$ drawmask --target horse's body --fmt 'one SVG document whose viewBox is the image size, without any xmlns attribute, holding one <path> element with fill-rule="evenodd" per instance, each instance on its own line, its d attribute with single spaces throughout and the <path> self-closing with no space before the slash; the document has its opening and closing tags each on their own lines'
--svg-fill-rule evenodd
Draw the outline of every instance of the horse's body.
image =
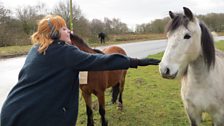
<svg viewBox="0 0 224 126">
<path fill-rule="evenodd" d="M 173 79 L 180 77 L 181 79 L 181 94 L 184 105 L 186 111 L 192 126 L 198 126 L 202 119 L 202 113 L 206 112 L 211 115 L 214 126 L 224 126 L 224 53 L 214 48 L 213 38 L 206 26 L 195 17 L 189 9 L 184 7 L 184 14 L 175 14 L 170 11 L 169 13 L 172 20 L 171 21 L 168 26 L 167 34 L 168 38 L 168 44 L 161 62 L 160 65 L 160 73 L 164 78 Z"/>
<path fill-rule="evenodd" d="M 98 35 L 98 39 L 99 37 L 100 39 L 101 44 L 105 43 L 106 34 L 104 32 L 100 32 Z"/>
<path fill-rule="evenodd" d="M 101 118 L 102 126 L 107 126 L 107 122 L 105 118 L 105 98 L 104 93 L 107 88 L 111 87 L 113 88 L 112 93 L 112 102 L 115 103 L 117 99 L 117 98 L 119 94 L 118 106 L 119 104 L 120 109 L 122 109 L 122 94 L 124 86 L 125 80 L 125 78 L 127 70 L 115 70 L 111 71 L 89 71 L 88 74 L 88 84 L 80 85 L 80 87 L 82 91 L 82 96 L 84 97 L 86 105 L 87 117 L 88 117 L 87 124 L 88 126 L 92 126 L 94 125 L 92 107 L 91 94 L 93 94 L 97 96 L 99 104 L 99 112 L 101 116 Z M 126 55 L 126 52 L 121 48 L 116 46 L 112 46 L 105 48 L 102 53 L 100 50 L 98 50 L 90 48 L 87 44 L 86 45 L 82 39 L 75 35 L 71 35 L 71 40 L 74 46 L 75 44 L 79 49 L 89 53 L 101 53 L 110 54 L 117 53 L 121 54 Z"/>
</svg>

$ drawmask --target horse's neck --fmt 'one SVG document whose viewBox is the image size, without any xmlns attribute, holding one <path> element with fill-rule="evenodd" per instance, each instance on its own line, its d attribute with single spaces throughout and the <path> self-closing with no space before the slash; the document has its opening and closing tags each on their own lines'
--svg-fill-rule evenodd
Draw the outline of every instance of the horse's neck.
<svg viewBox="0 0 224 126">
<path fill-rule="evenodd" d="M 203 57 L 201 56 L 200 55 L 197 59 L 189 64 L 187 70 L 186 74 L 183 78 L 185 82 L 186 81 L 189 83 L 193 83 L 202 84 L 201 82 L 207 79 L 209 75 L 209 71 L 205 62 L 204 61 Z"/>
<path fill-rule="evenodd" d="M 197 75 L 205 72 L 207 73 L 208 71 L 206 63 L 204 61 L 203 56 L 199 56 L 195 61 L 191 62 L 188 66 L 188 73 L 189 71 L 188 75 L 189 74 Z"/>
<path fill-rule="evenodd" d="M 88 47 L 84 47 L 80 45 L 76 45 L 79 49 L 85 52 L 91 53 L 95 53 L 95 52 L 92 48 Z"/>
<path fill-rule="evenodd" d="M 217 49 L 215 51 L 215 60 L 214 65 L 215 66 L 211 65 L 209 70 L 208 71 L 208 67 L 204 60 L 204 57 L 202 55 L 198 55 L 200 56 L 194 61 L 189 64 L 188 67 L 187 71 L 191 73 L 188 74 L 192 74 L 192 72 L 194 76 L 196 74 L 201 74 L 208 73 L 212 71 L 216 70 L 220 71 L 218 70 L 224 69 L 224 52 L 221 51 Z M 204 74 L 206 75 L 208 74 Z"/>
</svg>

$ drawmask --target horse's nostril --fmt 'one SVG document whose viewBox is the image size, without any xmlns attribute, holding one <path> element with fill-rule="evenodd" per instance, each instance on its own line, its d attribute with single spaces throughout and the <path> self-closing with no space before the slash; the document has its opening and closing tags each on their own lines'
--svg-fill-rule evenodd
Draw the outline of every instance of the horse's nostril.
<svg viewBox="0 0 224 126">
<path fill-rule="evenodd" d="M 165 74 L 168 75 L 170 74 L 170 69 L 168 68 L 166 68 Z"/>
</svg>

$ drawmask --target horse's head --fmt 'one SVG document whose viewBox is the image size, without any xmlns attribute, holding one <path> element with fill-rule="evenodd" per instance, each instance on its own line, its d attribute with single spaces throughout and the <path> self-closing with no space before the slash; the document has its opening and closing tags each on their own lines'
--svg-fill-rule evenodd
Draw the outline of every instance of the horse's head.
<svg viewBox="0 0 224 126">
<path fill-rule="evenodd" d="M 87 43 L 80 37 L 77 35 L 73 33 L 74 34 L 70 34 L 70 37 L 72 45 L 76 46 L 77 47 L 81 50 L 89 53 L 93 53 L 95 51 L 90 47 L 89 47 Z"/>
<path fill-rule="evenodd" d="M 104 54 L 101 50 L 97 49 L 93 49 L 90 47 L 88 45 L 82 38 L 77 35 L 73 33 L 69 35 L 71 36 L 70 37 L 72 45 L 76 46 L 77 47 L 81 50 L 89 53 L 99 53 Z"/>
<path fill-rule="evenodd" d="M 84 41 L 82 38 L 77 35 L 73 33 L 71 33 L 70 36 L 71 41 L 72 45 L 74 45 L 81 49 L 82 50 L 81 48 L 84 46 L 88 46 Z"/>
<path fill-rule="evenodd" d="M 198 55 L 203 55 L 205 49 L 208 44 L 202 41 L 203 38 L 204 40 L 204 36 L 209 36 L 209 34 L 204 32 L 207 28 L 201 23 L 199 21 L 193 14 L 190 9 L 184 7 L 184 12 L 183 14 L 170 12 L 169 10 L 169 14 L 171 19 L 167 26 L 167 31 L 168 43 L 164 54 L 160 64 L 159 67 L 161 75 L 165 78 L 172 79 L 177 78 L 183 75 L 186 71 L 186 69 L 189 63 L 195 60 L 200 56 Z M 204 28 L 205 27 L 205 30 L 201 30 Z M 202 46 L 205 45 L 204 47 Z"/>
</svg>

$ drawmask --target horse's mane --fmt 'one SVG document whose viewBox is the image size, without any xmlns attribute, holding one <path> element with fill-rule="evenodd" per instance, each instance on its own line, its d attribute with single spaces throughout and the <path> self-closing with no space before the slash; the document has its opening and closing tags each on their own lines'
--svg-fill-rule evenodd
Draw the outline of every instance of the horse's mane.
<svg viewBox="0 0 224 126">
<path fill-rule="evenodd" d="M 70 38 L 72 43 L 72 45 L 76 45 L 76 44 L 86 49 L 93 51 L 93 52 L 98 53 L 104 54 L 101 50 L 97 49 L 93 49 L 89 46 L 88 45 L 82 38 L 75 34 L 70 34 Z"/>
<path fill-rule="evenodd" d="M 76 42 L 80 45 L 86 48 L 92 48 L 90 47 L 89 47 L 87 43 L 85 43 L 83 39 L 77 35 L 75 34 L 70 34 L 70 38 L 73 46 L 75 43 Z"/>
<path fill-rule="evenodd" d="M 210 67 L 212 67 L 210 66 L 215 64 L 215 50 L 213 37 L 210 32 L 206 25 L 202 22 L 200 22 L 200 25 L 199 23 L 201 30 L 202 33 L 201 38 L 201 43 L 202 49 L 204 60 L 207 64 L 209 69 Z"/>
<path fill-rule="evenodd" d="M 104 52 L 98 49 L 92 49 L 97 53 L 104 54 Z"/>
<path fill-rule="evenodd" d="M 210 33 L 207 27 L 204 23 L 200 21 L 199 23 L 201 30 L 202 33 L 201 38 L 202 53 L 203 53 L 204 60 L 208 67 L 208 70 L 213 64 L 214 66 L 215 60 L 215 50 L 213 37 Z M 190 21 L 184 14 L 178 13 L 177 13 L 175 17 L 169 22 L 166 28 L 166 32 L 170 32 L 175 31 L 178 27 L 182 25 L 183 25 L 186 29 Z"/>
<path fill-rule="evenodd" d="M 184 15 L 180 13 L 177 13 L 175 17 L 173 17 L 175 18 L 169 21 L 171 22 L 168 22 L 168 23 L 165 30 L 167 32 L 171 32 L 175 30 L 180 26 L 182 25 L 187 28 L 188 23 L 189 25 L 190 20 Z"/>
</svg>

